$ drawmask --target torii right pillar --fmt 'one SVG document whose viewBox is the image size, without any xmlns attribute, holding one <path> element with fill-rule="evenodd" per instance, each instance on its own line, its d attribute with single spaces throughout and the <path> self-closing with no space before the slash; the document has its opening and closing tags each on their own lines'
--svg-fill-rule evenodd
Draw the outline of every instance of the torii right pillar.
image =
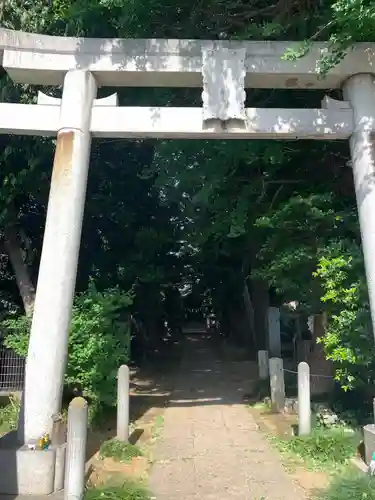
<svg viewBox="0 0 375 500">
<path fill-rule="evenodd" d="M 354 119 L 354 131 L 350 139 L 350 146 L 354 181 L 357 203 L 367 283 L 373 330 L 375 336 L 375 76 L 371 74 L 357 74 L 348 79 L 343 86 L 344 97 L 350 104 L 353 109 Z"/>
<path fill-rule="evenodd" d="M 357 74 L 348 79 L 344 86 L 344 98 L 350 103 L 354 113 L 354 131 L 350 139 L 350 144 L 353 172 L 364 258 L 373 331 L 375 337 L 375 76 L 371 74 Z M 375 450 L 375 424 L 368 424 L 364 428 L 365 461 L 369 465 Z"/>
</svg>

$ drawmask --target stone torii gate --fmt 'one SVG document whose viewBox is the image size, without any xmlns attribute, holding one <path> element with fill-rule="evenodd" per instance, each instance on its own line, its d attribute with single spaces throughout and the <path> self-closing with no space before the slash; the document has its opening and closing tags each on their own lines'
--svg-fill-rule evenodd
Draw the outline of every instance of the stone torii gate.
<svg viewBox="0 0 375 500">
<path fill-rule="evenodd" d="M 375 185 L 373 140 L 375 136 L 375 44 L 357 44 L 340 64 L 332 68 L 325 79 L 320 79 L 317 68 L 319 59 L 326 50 L 325 45 L 316 43 L 305 57 L 296 61 L 283 61 L 282 56 L 293 43 L 283 42 L 251 42 L 172 40 L 82 39 L 31 34 L 0 29 L 1 66 L 15 82 L 37 85 L 63 86 L 62 98 L 58 99 L 39 93 L 36 104 L 0 103 L 0 133 L 57 136 L 57 140 L 26 371 L 24 398 L 25 417 L 23 442 L 27 443 L 52 430 L 52 416 L 60 411 L 63 380 L 67 355 L 68 334 L 75 284 L 89 162 L 91 137 L 131 138 L 282 139 L 350 140 L 351 153 L 373 325 L 375 330 L 375 260 L 371 254 L 375 249 Z M 118 107 L 116 94 L 103 99 L 96 99 L 97 87 L 202 87 L 202 107 Z M 333 89 L 343 88 L 345 102 L 324 98 L 320 109 L 275 109 L 245 108 L 245 88 Z"/>
</svg>

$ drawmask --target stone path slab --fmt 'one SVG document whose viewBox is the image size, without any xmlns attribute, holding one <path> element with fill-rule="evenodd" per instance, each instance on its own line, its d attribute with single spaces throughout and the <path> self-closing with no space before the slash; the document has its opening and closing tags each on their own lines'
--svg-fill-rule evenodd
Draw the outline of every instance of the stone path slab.
<svg viewBox="0 0 375 500">
<path fill-rule="evenodd" d="M 175 387 L 165 413 L 163 436 L 156 449 L 149 482 L 155 500 L 306 500 L 306 494 L 293 480 L 282 467 L 278 453 L 271 448 L 243 403 L 243 396 L 247 389 L 243 372 L 238 374 L 239 364 L 224 362 L 217 358 L 206 337 L 192 336 L 186 339 L 185 353 L 176 378 Z M 249 380 L 256 376 L 254 364 L 249 370 Z"/>
</svg>

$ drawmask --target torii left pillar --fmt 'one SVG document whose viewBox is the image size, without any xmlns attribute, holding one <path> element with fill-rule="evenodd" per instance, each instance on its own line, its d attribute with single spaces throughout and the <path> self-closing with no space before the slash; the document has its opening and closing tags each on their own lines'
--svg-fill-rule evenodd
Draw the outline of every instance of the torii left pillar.
<svg viewBox="0 0 375 500">
<path fill-rule="evenodd" d="M 89 164 L 91 141 L 90 127 L 92 106 L 96 95 L 97 86 L 92 73 L 82 70 L 72 70 L 67 73 L 65 77 L 60 110 L 60 126 L 58 131 L 49 198 L 32 325 L 26 367 L 23 420 L 19 427 L 22 442 L 29 443 L 37 439 L 45 432 L 52 433 L 52 417 L 61 410 L 62 393 L 68 348 L 68 337 L 75 287 Z"/>
</svg>

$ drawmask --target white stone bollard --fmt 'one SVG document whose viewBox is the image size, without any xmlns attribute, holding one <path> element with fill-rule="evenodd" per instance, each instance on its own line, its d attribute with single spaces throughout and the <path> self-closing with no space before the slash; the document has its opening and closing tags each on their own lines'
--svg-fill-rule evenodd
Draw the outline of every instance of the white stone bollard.
<svg viewBox="0 0 375 500">
<path fill-rule="evenodd" d="M 269 360 L 268 351 L 264 350 L 260 350 L 259 352 L 258 350 L 258 362 L 259 378 L 260 380 L 264 380 L 268 379 L 269 375 Z"/>
<path fill-rule="evenodd" d="M 67 446 L 66 464 L 64 490 L 64 500 L 82 500 L 85 489 L 85 474 L 86 452 L 88 417 L 88 405 L 86 400 L 81 397 L 76 397 L 71 402 L 69 406 L 68 413 Z"/>
<path fill-rule="evenodd" d="M 269 307 L 268 312 L 268 342 L 270 357 L 281 358 L 281 341 L 280 318 L 280 312 L 279 308 L 275 307 Z"/>
<path fill-rule="evenodd" d="M 305 362 L 300 362 L 298 365 L 298 415 L 299 435 L 309 435 L 311 432 L 311 410 L 310 387 L 310 370 L 309 365 Z"/>
<path fill-rule="evenodd" d="M 118 371 L 117 398 L 117 439 L 124 442 L 128 442 L 129 434 L 129 381 L 130 383 L 129 369 L 127 365 L 121 365 Z"/>
<path fill-rule="evenodd" d="M 278 411 L 283 411 L 285 406 L 285 385 L 284 381 L 283 360 L 280 358 L 270 358 L 269 361 L 270 383 L 272 409 Z"/>
</svg>

